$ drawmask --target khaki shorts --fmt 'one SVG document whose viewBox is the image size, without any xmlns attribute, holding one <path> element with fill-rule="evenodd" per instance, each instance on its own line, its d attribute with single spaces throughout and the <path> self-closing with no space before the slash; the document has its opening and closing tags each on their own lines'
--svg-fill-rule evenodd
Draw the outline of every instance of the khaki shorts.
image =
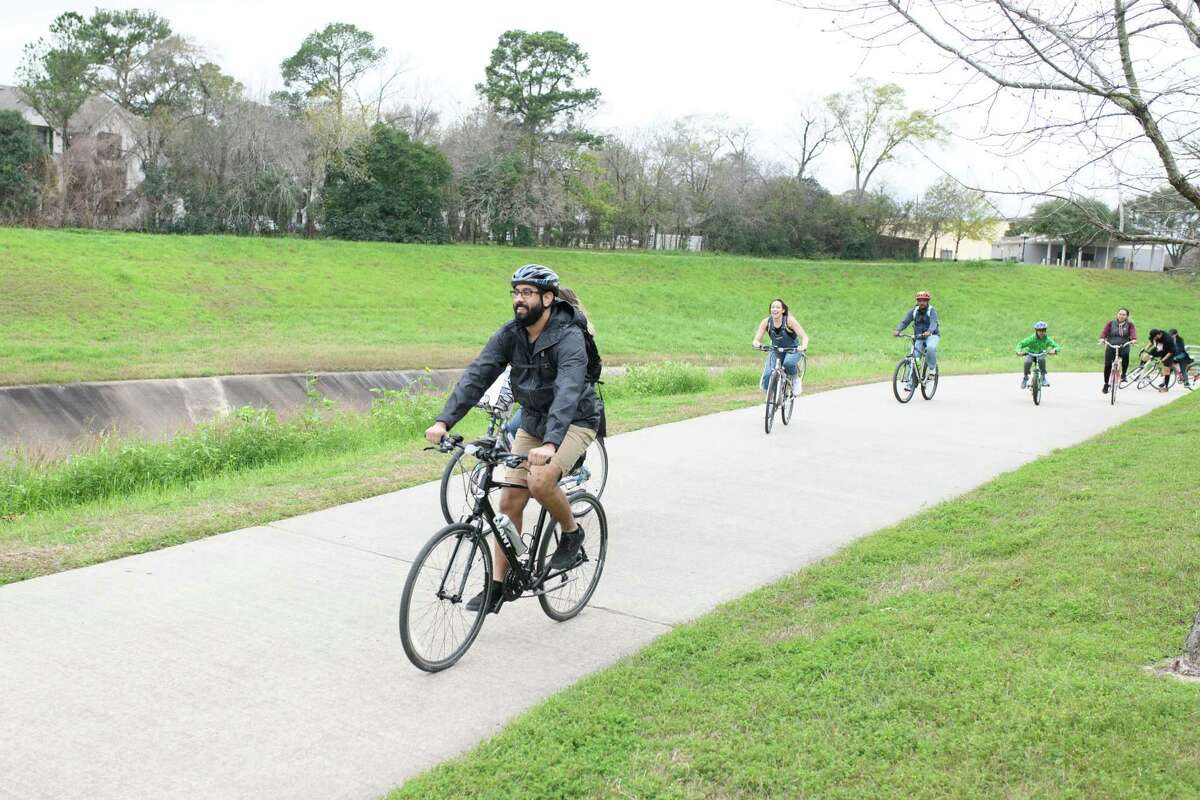
<svg viewBox="0 0 1200 800">
<path fill-rule="evenodd" d="M 560 476 L 569 474 L 576 463 L 596 437 L 596 432 L 591 429 L 575 425 L 570 425 L 563 440 L 550 462 L 559 468 Z M 518 430 L 511 449 L 513 453 L 524 454 L 541 445 L 542 441 L 530 434 L 522 428 Z M 506 482 L 522 486 L 527 485 L 528 469 L 524 467 L 514 468 L 509 467 L 504 478 Z"/>
</svg>

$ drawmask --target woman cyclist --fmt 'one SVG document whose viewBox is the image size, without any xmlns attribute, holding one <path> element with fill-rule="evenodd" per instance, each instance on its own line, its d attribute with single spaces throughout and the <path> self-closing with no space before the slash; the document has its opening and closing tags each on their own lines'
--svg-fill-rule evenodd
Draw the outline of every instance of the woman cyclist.
<svg viewBox="0 0 1200 800">
<path fill-rule="evenodd" d="M 1105 355 L 1102 393 L 1109 393 L 1109 378 L 1114 359 L 1119 351 L 1113 348 L 1119 346 L 1122 374 L 1128 374 L 1128 368 L 1130 345 L 1137 342 L 1136 327 L 1130 319 L 1129 310 L 1123 307 L 1118 310 L 1116 317 L 1105 325 L 1099 339 L 1100 344 L 1108 343 L 1114 346 L 1105 348 Z"/>
<path fill-rule="evenodd" d="M 769 306 L 769 315 L 760 323 L 752 344 L 757 350 L 760 346 L 764 335 L 769 336 L 772 347 L 767 357 L 761 381 L 762 390 L 766 392 L 771 373 L 775 367 L 777 357 L 776 348 L 798 348 L 804 352 L 808 346 L 809 338 L 802 326 L 790 315 L 788 305 L 780 298 L 775 298 Z M 785 354 L 783 361 L 784 370 L 794 382 L 796 376 L 800 353 Z"/>
</svg>

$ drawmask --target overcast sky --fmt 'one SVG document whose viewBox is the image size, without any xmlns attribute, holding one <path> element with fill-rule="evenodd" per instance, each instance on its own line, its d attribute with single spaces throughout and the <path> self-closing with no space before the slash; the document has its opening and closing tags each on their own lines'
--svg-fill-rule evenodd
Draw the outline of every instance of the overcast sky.
<svg viewBox="0 0 1200 800">
<path fill-rule="evenodd" d="M 477 101 L 474 89 L 499 34 L 508 29 L 558 30 L 580 44 L 590 56 L 590 85 L 601 89 L 603 101 L 591 127 L 612 132 L 647 127 L 687 114 L 722 114 L 752 129 L 754 153 L 785 161 L 797 110 L 802 105 L 849 86 L 857 76 L 896 81 L 908 90 L 910 107 L 933 106 L 935 95 L 945 92 L 945 79 L 911 74 L 915 55 L 893 51 L 866 55 L 839 34 L 827 32 L 829 18 L 770 0 L 743 0 L 737 3 L 615 0 L 585 6 L 560 0 L 514 0 L 504 3 L 464 0 L 437 3 L 321 2 L 265 0 L 148 0 L 144 2 L 31 3 L 26 0 L 0 0 L 0 83 L 14 83 L 23 45 L 43 36 L 55 15 L 71 9 L 87 16 L 95 6 L 152 8 L 170 21 L 175 31 L 194 39 L 225 70 L 257 94 L 280 87 L 279 63 L 294 52 L 307 34 L 333 21 L 350 22 L 368 31 L 409 69 L 404 78 L 407 93 L 428 96 L 449 121 Z M 1012 185 L 1011 170 L 971 142 L 959 137 L 922 155 L 911 151 L 879 173 L 879 180 L 902 198 L 917 195 L 945 169 L 966 182 L 998 187 Z M 852 188 L 853 176 L 844 147 L 831 150 L 816 167 L 817 178 L 833 192 Z M 965 111 L 944 120 L 959 134 L 971 135 L 983 122 L 980 114 Z M 1026 172 L 1039 169 L 1036 159 L 1019 167 Z M 1012 201 L 1001 201 L 1007 212 L 1020 210 Z"/>
</svg>

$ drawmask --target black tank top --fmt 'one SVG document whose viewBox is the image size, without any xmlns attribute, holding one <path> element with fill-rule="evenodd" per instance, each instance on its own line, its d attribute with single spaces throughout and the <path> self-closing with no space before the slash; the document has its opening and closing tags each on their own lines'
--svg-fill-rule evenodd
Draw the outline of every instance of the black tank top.
<svg viewBox="0 0 1200 800">
<path fill-rule="evenodd" d="M 773 346 L 779 348 L 792 348 L 798 346 L 798 338 L 794 331 L 792 331 L 788 325 L 789 318 L 787 314 L 784 314 L 781 321 L 782 323 L 780 328 L 773 327 L 771 318 L 767 317 L 767 332 L 771 340 Z"/>
</svg>

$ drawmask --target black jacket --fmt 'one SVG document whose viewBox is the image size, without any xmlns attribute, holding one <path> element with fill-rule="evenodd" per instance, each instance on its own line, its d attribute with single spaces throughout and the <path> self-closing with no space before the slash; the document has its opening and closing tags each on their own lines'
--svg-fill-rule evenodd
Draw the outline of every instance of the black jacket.
<svg viewBox="0 0 1200 800">
<path fill-rule="evenodd" d="M 586 381 L 587 355 L 583 335 L 585 320 L 565 301 L 555 300 L 545 328 L 533 343 L 529 342 L 525 329 L 514 320 L 508 322 L 493 335 L 477 358 L 467 367 L 438 418 L 450 428 L 466 415 L 507 366 L 511 365 L 510 384 L 515 398 L 523 407 L 524 415 L 521 427 L 544 442 L 560 446 L 570 424 L 576 424 L 603 433 L 601 422 L 603 408 L 594 386 Z"/>
</svg>

